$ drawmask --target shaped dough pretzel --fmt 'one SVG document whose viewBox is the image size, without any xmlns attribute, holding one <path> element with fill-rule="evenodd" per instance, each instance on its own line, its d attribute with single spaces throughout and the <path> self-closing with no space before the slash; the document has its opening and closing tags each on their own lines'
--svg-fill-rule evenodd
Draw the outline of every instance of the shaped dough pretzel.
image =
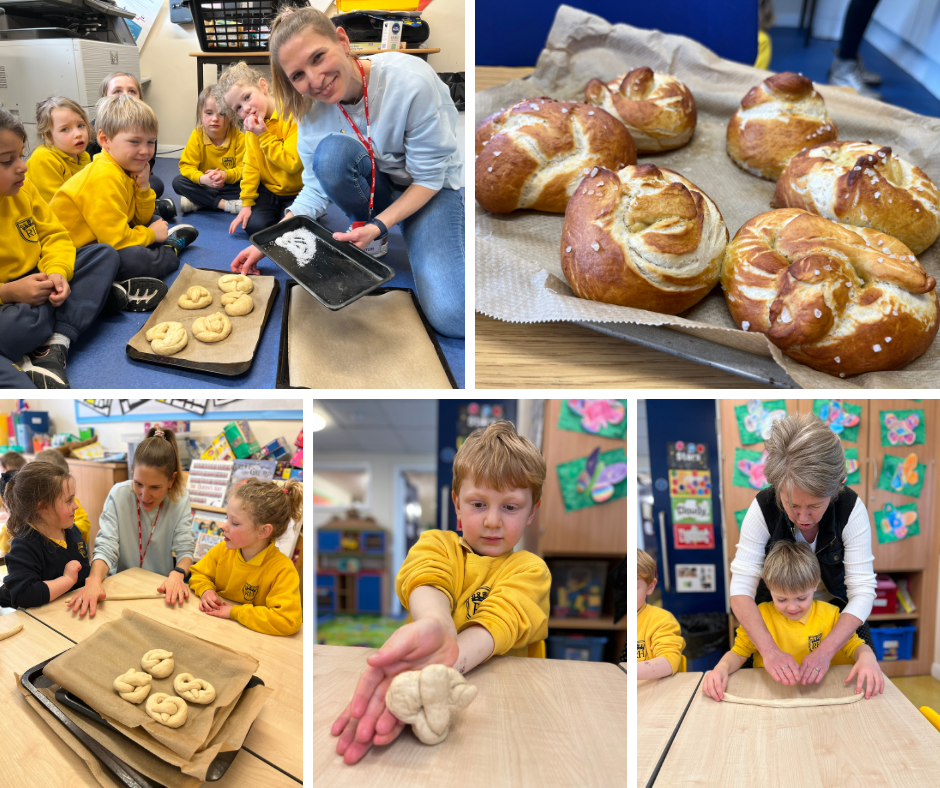
<svg viewBox="0 0 940 788">
<path fill-rule="evenodd" d="M 185 723 L 188 715 L 188 707 L 185 701 L 181 698 L 163 693 L 156 693 L 147 698 L 146 710 L 150 717 L 159 723 L 171 728 L 179 728 Z"/>
<path fill-rule="evenodd" d="M 194 337 L 200 341 L 206 343 L 211 343 L 220 341 L 228 337 L 232 329 L 232 325 L 227 315 L 222 312 L 217 312 L 206 316 L 197 318 L 192 325 L 192 332 Z"/>
<path fill-rule="evenodd" d="M 764 699 L 744 698 L 725 693 L 722 701 L 739 704 L 776 708 L 784 708 L 841 705 L 854 703 L 864 698 L 864 694 L 856 694 L 848 696 L 829 698 L 802 698 L 780 699 Z"/>
<path fill-rule="evenodd" d="M 225 310 L 226 314 L 233 316 L 241 316 L 250 313 L 253 309 L 253 299 L 246 293 L 232 292 L 223 294 L 221 298 L 221 303 Z"/>
<path fill-rule="evenodd" d="M 155 678 L 165 678 L 172 674 L 174 667 L 173 653 L 160 649 L 152 649 L 144 654 L 141 660 L 141 665 L 145 671 Z"/>
<path fill-rule="evenodd" d="M 224 292 L 228 293 L 232 292 L 249 293 L 253 291 L 253 283 L 248 276 L 241 274 L 225 274 L 218 281 L 219 288 Z"/>
<path fill-rule="evenodd" d="M 151 342 L 152 350 L 159 355 L 166 356 L 172 355 L 183 349 L 188 341 L 188 336 L 185 328 L 179 322 L 161 322 L 146 332 L 145 338 Z"/>
<path fill-rule="evenodd" d="M 148 673 L 131 668 L 113 681 L 113 687 L 124 700 L 136 704 L 141 703 L 150 693 L 152 685 L 152 676 Z"/>
<path fill-rule="evenodd" d="M 181 673 L 176 676 L 173 683 L 174 689 L 180 697 L 189 702 L 203 705 L 211 703 L 215 699 L 216 695 L 214 687 L 203 679 L 196 679 L 189 673 Z"/>
<path fill-rule="evenodd" d="M 444 740 L 456 715 L 470 704 L 477 694 L 477 688 L 469 683 L 457 670 L 435 663 L 419 671 L 410 671 L 397 675 L 386 693 L 386 705 L 400 721 L 411 724 L 416 736 L 426 744 L 437 744 Z"/>
<path fill-rule="evenodd" d="M 206 288 L 198 285 L 193 285 L 188 288 L 186 292 L 178 300 L 178 305 L 184 309 L 200 309 L 210 305 L 212 302 L 212 296 Z"/>
</svg>

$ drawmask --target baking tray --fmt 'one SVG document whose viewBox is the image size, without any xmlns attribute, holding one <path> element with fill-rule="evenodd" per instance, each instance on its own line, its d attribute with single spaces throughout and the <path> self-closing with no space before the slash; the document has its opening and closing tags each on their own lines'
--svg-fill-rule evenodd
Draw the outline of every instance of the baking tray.
<svg viewBox="0 0 940 788">
<path fill-rule="evenodd" d="M 254 360 L 254 353 L 248 361 L 230 364 L 214 363 L 202 363 L 185 359 L 181 359 L 171 356 L 163 356 L 153 353 L 143 353 L 126 344 L 125 346 L 126 354 L 133 360 L 156 365 L 172 367 L 225 376 L 234 376 L 247 371 L 251 366 Z M 266 305 L 259 336 L 258 345 L 264 331 L 274 303 L 280 288 L 280 282 L 274 277 L 272 290 Z M 230 272 L 221 270 L 200 268 L 195 270 L 217 273 L 221 276 Z M 169 291 L 165 298 L 172 297 Z"/>
<path fill-rule="evenodd" d="M 333 240 L 333 231 L 306 216 L 299 215 L 253 234 L 250 238 L 251 243 L 268 257 L 323 305 L 332 310 L 340 310 L 394 278 L 394 269 L 350 243 Z M 296 229 L 307 229 L 318 238 L 313 260 L 301 267 L 293 254 L 275 243 L 276 238 Z"/>
<path fill-rule="evenodd" d="M 291 289 L 299 283 L 294 280 L 287 283 L 283 308 L 281 332 L 276 377 L 276 389 L 299 389 L 304 387 L 290 385 L 288 345 L 290 304 L 291 300 Z M 452 388 L 457 390 L 458 386 L 450 367 L 437 339 L 434 331 L 426 317 L 414 292 L 409 288 L 391 288 L 381 287 L 364 295 L 375 296 L 398 290 L 407 290 L 426 330 L 428 335 Z"/>
<path fill-rule="evenodd" d="M 58 654 L 28 669 L 21 677 L 21 684 L 39 703 L 57 719 L 123 783 L 130 788 L 165 788 L 162 783 L 155 782 L 142 775 L 112 753 L 77 725 L 43 694 L 39 690 L 57 686 L 43 674 L 44 667 L 62 654 Z M 74 695 L 59 687 L 55 694 L 56 700 L 95 722 L 119 733 L 116 729 L 90 707 Z M 219 754 L 210 764 L 205 782 L 214 782 L 222 778 L 238 753 L 237 750 Z M 258 677 L 253 675 L 244 689 L 248 689 L 265 683 Z"/>
</svg>

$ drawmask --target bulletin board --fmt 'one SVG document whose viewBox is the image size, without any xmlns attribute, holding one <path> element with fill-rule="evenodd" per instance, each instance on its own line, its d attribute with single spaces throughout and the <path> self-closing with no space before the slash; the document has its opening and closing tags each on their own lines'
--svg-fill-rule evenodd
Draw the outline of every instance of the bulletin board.
<svg viewBox="0 0 940 788">
<path fill-rule="evenodd" d="M 174 420 L 196 421 L 246 419 L 269 420 L 303 420 L 302 400 L 295 399 L 120 399 L 75 400 L 76 423 L 80 424 Z"/>
</svg>

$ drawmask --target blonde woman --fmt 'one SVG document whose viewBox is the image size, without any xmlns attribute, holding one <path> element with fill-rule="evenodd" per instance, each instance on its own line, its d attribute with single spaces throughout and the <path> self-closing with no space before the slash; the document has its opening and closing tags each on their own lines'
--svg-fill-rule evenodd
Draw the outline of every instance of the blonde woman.
<svg viewBox="0 0 940 788">
<path fill-rule="evenodd" d="M 869 645 L 873 645 L 865 622 L 872 610 L 876 589 L 868 511 L 860 498 L 844 484 L 846 477 L 845 455 L 839 438 L 814 414 L 790 416 L 776 423 L 765 445 L 768 454 L 765 475 L 771 486 L 757 494 L 743 521 L 736 556 L 731 565 L 730 601 L 733 612 L 760 652 L 766 669 L 776 681 L 786 684 L 819 682 L 826 673 L 833 657 L 855 632 Z M 837 624 L 800 665 L 776 646 L 758 610 L 758 604 L 772 599 L 761 577 L 765 557 L 777 541 L 782 540 L 808 543 L 819 561 L 823 588 L 815 596 L 836 605 L 842 613 Z"/>
<path fill-rule="evenodd" d="M 465 255 L 464 203 L 459 191 L 462 167 L 455 134 L 458 113 L 446 87 L 427 62 L 403 53 L 383 53 L 361 61 L 351 55 L 348 35 L 321 12 L 311 8 L 287 9 L 272 23 L 270 45 L 274 95 L 282 117 L 292 116 L 299 121 L 298 152 L 304 164 L 303 187 L 287 215 L 323 216 L 331 201 L 344 212 L 352 225 L 349 231 L 333 233 L 335 239 L 351 242 L 377 256 L 384 253 L 389 227 L 401 223 L 420 303 L 433 328 L 450 337 L 464 336 L 464 277 Z M 254 272 L 263 254 L 248 247 L 233 260 L 233 271 Z"/>
</svg>

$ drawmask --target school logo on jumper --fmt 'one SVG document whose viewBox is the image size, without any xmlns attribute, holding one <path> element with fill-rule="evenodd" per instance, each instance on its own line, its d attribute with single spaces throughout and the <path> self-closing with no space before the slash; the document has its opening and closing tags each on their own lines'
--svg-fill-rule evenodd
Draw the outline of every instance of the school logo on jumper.
<svg viewBox="0 0 940 788">
<path fill-rule="evenodd" d="M 645 640 L 637 640 L 637 660 L 639 661 L 648 659 L 648 656 L 646 647 Z"/>
<path fill-rule="evenodd" d="M 83 541 L 78 544 L 78 551 L 82 557 L 87 559 L 87 552 L 86 547 L 84 541 Z"/>
<path fill-rule="evenodd" d="M 38 231 L 32 218 L 29 217 L 16 222 L 16 226 L 22 238 L 28 242 L 38 242 Z"/>
<path fill-rule="evenodd" d="M 822 639 L 822 633 L 815 635 L 810 635 L 808 639 L 809 647 L 809 651 L 812 652 L 816 650 L 820 644 Z"/>
<path fill-rule="evenodd" d="M 467 613 L 466 617 L 468 621 L 477 611 L 480 604 L 487 598 L 490 588 L 485 586 L 479 588 L 467 599 L 466 603 Z M 470 609 L 471 601 L 473 604 L 473 610 Z"/>
<path fill-rule="evenodd" d="M 233 169 L 235 166 L 235 157 L 224 157 L 222 161 L 224 169 Z"/>
<path fill-rule="evenodd" d="M 255 586 L 245 583 L 242 589 L 243 597 L 247 603 L 253 600 L 258 592 L 260 586 Z"/>
</svg>

